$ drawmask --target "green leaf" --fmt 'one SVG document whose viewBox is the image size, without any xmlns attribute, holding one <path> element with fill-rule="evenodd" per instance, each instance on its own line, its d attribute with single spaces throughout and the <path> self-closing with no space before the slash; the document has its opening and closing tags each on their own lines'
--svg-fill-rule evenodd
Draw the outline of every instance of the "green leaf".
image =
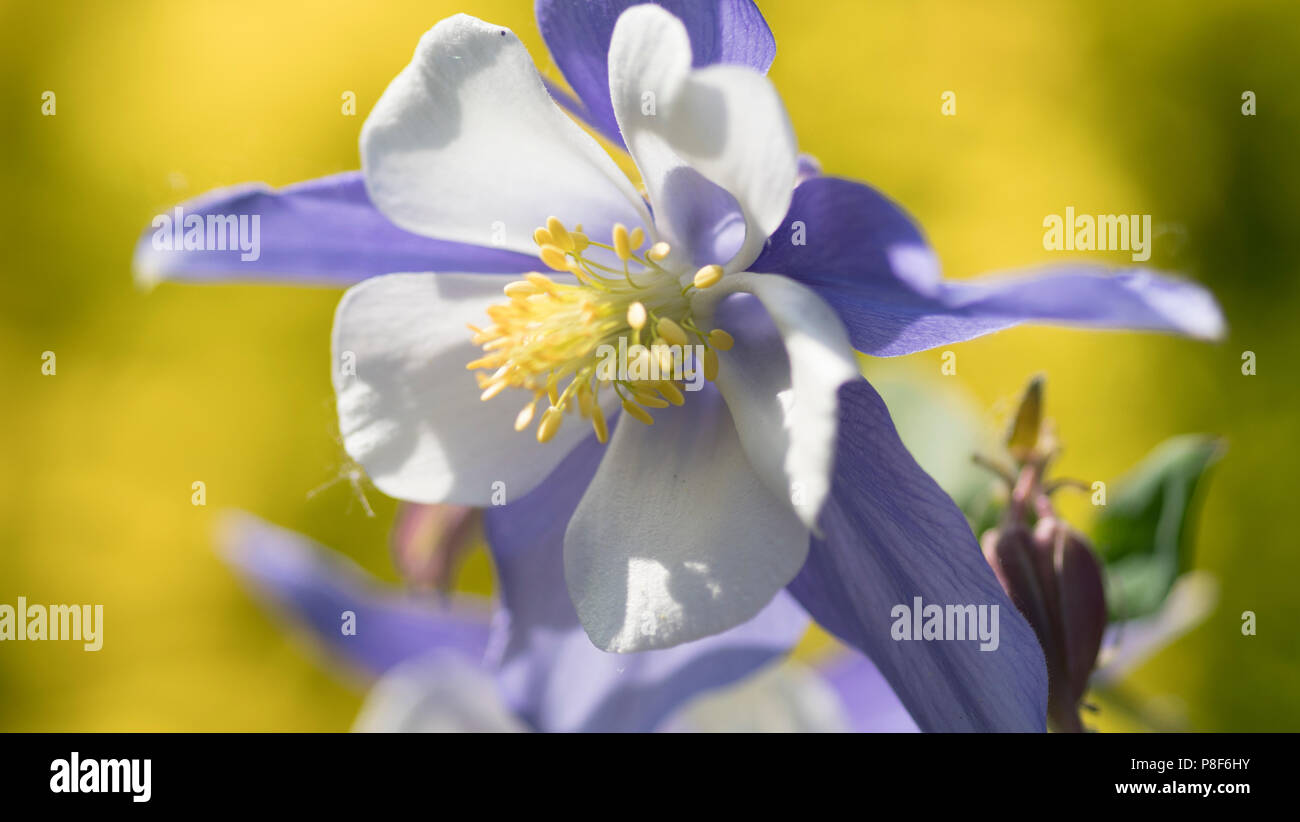
<svg viewBox="0 0 1300 822">
<path fill-rule="evenodd" d="M 1208 469 L 1224 452 L 1223 440 L 1207 435 L 1183 435 L 1166 440 L 1115 485 L 1093 528 L 1092 539 L 1106 567 L 1108 604 L 1112 620 L 1129 619 L 1153 613 L 1160 607 L 1177 577 L 1190 568 L 1194 542 L 1197 491 Z"/>
</svg>

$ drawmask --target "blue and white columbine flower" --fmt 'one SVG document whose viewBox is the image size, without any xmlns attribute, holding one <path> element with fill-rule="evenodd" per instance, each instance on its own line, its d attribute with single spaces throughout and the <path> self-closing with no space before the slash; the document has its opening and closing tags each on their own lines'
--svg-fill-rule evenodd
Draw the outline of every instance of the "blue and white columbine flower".
<svg viewBox="0 0 1300 822">
<path fill-rule="evenodd" d="M 895 356 L 971 338 L 1028 321 L 1165 331 L 1212 339 L 1223 331 L 1219 309 L 1204 289 L 1141 269 L 1107 275 L 1082 265 L 974 282 L 945 282 L 920 231 L 894 204 L 862 183 L 800 174 L 795 140 L 780 98 L 763 74 L 775 53 L 771 32 L 748 0 L 655 5 L 539 0 L 540 27 L 577 96 L 561 102 L 625 145 L 639 172 L 648 203 L 597 141 L 559 108 L 515 35 L 465 15 L 437 24 L 373 109 L 360 139 L 363 171 L 284 189 L 240 188 L 191 204 L 194 214 L 262 214 L 261 272 L 299 280 L 355 283 L 339 306 L 334 330 L 335 384 L 345 447 L 383 491 L 401 499 L 486 506 L 486 526 L 516 640 L 577 618 L 597 647 L 618 652 L 666 648 L 748 621 L 785 587 L 830 631 L 871 657 L 922 729 L 1042 729 L 1046 697 L 1045 663 L 1032 632 L 1001 591 L 961 513 L 901 445 L 881 398 L 858 374 L 854 351 Z M 606 384 L 595 371 L 597 345 L 619 339 L 704 345 L 705 389 L 686 396 L 672 382 Z M 893 642 L 890 607 L 918 596 L 931 603 L 1000 605 L 1000 650 L 983 654 L 973 642 Z M 137 269 L 146 278 L 205 279 L 253 272 L 214 251 L 164 255 L 142 246 Z M 573 608 L 556 608 L 536 567 L 560 554 Z M 552 275 L 527 275 L 539 253 Z"/>
</svg>

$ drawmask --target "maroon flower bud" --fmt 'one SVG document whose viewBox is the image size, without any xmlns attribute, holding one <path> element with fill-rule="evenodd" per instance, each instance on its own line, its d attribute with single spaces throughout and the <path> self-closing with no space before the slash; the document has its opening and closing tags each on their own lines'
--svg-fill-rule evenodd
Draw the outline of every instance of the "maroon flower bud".
<svg viewBox="0 0 1300 822">
<path fill-rule="evenodd" d="M 1028 621 L 1042 643 L 1042 637 L 1050 633 L 1052 619 L 1046 599 L 1032 535 L 1026 527 L 1017 523 L 992 529 L 985 533 L 981 542 L 987 560 L 1015 606 Z"/>
<path fill-rule="evenodd" d="M 1056 516 L 1040 518 L 1031 534 L 1025 526 L 1015 523 L 988 531 L 982 539 L 985 555 L 1006 592 L 1037 634 L 1045 655 L 1049 680 L 1048 719 L 1054 729 L 1062 731 L 1083 731 L 1078 710 L 1099 650 L 1107 619 L 1101 567 L 1085 539 Z"/>
<path fill-rule="evenodd" d="M 1061 652 L 1061 687 L 1057 689 L 1057 698 L 1053 704 L 1049 695 L 1049 713 L 1063 729 L 1068 724 L 1078 725 L 1078 705 L 1086 691 L 1088 679 L 1095 665 L 1106 625 L 1107 616 L 1102 569 L 1094 553 L 1083 536 L 1055 517 L 1039 520 L 1035 528 L 1035 543 L 1042 555 L 1050 560 L 1050 570 L 1055 581 Z"/>
</svg>

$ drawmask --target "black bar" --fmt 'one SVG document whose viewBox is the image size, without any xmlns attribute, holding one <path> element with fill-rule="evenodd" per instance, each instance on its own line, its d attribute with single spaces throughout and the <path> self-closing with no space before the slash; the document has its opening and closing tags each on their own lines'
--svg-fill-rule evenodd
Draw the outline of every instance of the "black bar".
<svg viewBox="0 0 1300 822">
<path fill-rule="evenodd" d="M 815 812 L 830 798 L 875 815 L 889 799 L 912 801 L 918 811 L 949 807 L 988 812 L 996 809 L 1126 807 L 1183 809 L 1191 805 L 1227 812 L 1251 803 L 1286 804 L 1294 784 L 1292 738 L 1280 735 L 1061 735 L 693 736 L 456 736 L 185 734 L 5 735 L 0 765 L 0 799 L 8 810 L 17 799 L 46 808 L 116 806 L 119 810 L 280 808 L 335 813 L 344 806 L 383 808 L 405 805 L 434 814 L 492 813 L 511 801 L 534 805 L 533 812 L 611 816 L 652 803 L 684 799 L 694 807 L 735 809 L 775 799 Z M 138 760 L 137 775 L 149 760 L 149 801 L 135 802 L 131 786 L 116 793 L 54 792 L 50 786 L 71 766 L 74 751 L 84 780 L 122 774 L 121 760 Z M 1212 793 L 1170 792 L 1191 784 L 1210 786 Z"/>
</svg>

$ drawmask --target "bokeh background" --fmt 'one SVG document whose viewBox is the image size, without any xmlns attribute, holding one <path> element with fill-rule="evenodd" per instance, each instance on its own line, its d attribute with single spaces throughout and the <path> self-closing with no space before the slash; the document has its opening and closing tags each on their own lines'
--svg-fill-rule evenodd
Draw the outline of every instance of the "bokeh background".
<svg viewBox="0 0 1300 822">
<path fill-rule="evenodd" d="M 0 599 L 105 605 L 105 648 L 86 654 L 76 642 L 0 644 L 0 730 L 339 730 L 349 726 L 361 698 L 356 682 L 322 667 L 309 647 L 263 612 L 214 553 L 212 531 L 222 509 L 243 508 L 342 550 L 384 579 L 395 579 L 385 544 L 394 504 L 369 488 L 370 519 L 346 482 L 307 496 L 346 467 L 333 422 L 327 343 L 337 291 L 283 287 L 163 285 L 149 293 L 134 287 L 129 264 L 135 238 L 157 212 L 213 187 L 254 179 L 277 185 L 357 167 L 357 136 L 365 114 L 429 26 L 461 10 L 514 28 L 542 66 L 554 72 L 525 0 L 90 2 L 0 1 L 0 249 L 4 286 L 0 317 L 0 430 L 5 431 L 0 479 Z M 951 278 L 1044 261 L 1041 219 L 1048 213 L 1151 213 L 1158 230 L 1151 265 L 1183 272 L 1214 289 L 1232 328 L 1221 345 L 1134 334 L 1021 329 L 957 346 L 958 382 L 996 419 L 1032 372 L 1049 374 L 1048 408 L 1067 443 L 1061 471 L 1089 480 L 1114 478 L 1170 434 L 1205 431 L 1226 436 L 1230 450 L 1209 481 L 1195 561 L 1222 581 L 1220 607 L 1204 625 L 1144 666 L 1128 684 L 1135 702 L 1187 729 L 1300 731 L 1300 543 L 1298 532 L 1297 225 L 1300 184 L 1300 5 L 1266 0 L 1050 2 L 761 2 L 779 42 L 772 78 L 784 96 L 803 149 L 818 156 L 829 173 L 869 180 L 909 208 L 926 228 Z M 938 350 L 868 367 L 923 380 L 939 375 Z M 481 551 L 466 564 L 459 585 L 487 593 L 491 568 Z M 1142 727 L 1131 716 L 1105 707 L 1094 723 L 1105 729 Z M 1258 614 L 1258 636 L 1241 636 L 1241 611 Z M 941 93 L 956 92 L 957 116 L 940 116 Z M 1242 351 L 1257 353 L 1258 375 L 1241 375 Z M 340 114 L 342 92 L 357 94 L 358 116 Z M 1258 115 L 1241 115 L 1242 91 L 1256 92 Z M 44 350 L 57 352 L 57 376 L 40 374 Z M 43 91 L 57 92 L 57 115 L 41 116 Z M 207 506 L 191 505 L 193 481 L 207 483 Z M 1085 523 L 1090 507 L 1079 497 L 1065 511 Z M 1122 265 L 1125 253 L 1093 255 Z"/>
</svg>

